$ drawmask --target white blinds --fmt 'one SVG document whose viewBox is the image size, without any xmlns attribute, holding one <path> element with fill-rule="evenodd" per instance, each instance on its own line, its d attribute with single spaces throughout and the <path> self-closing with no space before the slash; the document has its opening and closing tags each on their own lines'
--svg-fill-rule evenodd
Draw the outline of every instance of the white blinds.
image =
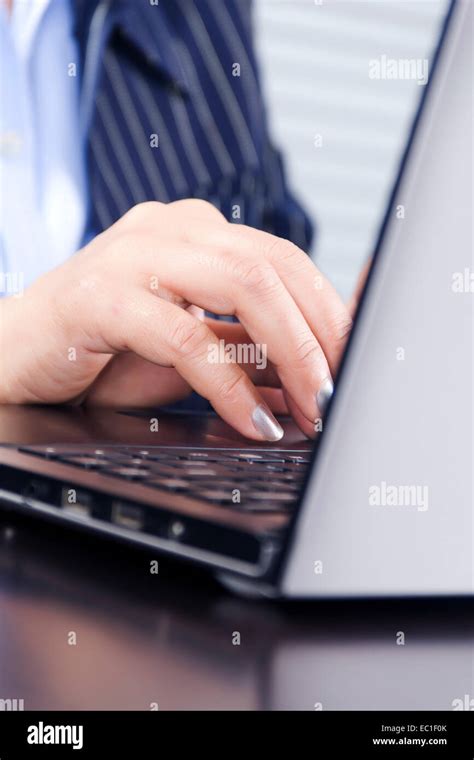
<svg viewBox="0 0 474 760">
<path fill-rule="evenodd" d="M 254 0 L 258 50 L 274 138 L 285 154 L 292 187 L 318 222 L 319 236 L 314 254 L 319 266 L 329 275 L 342 294 L 347 297 L 363 260 L 370 252 L 422 87 L 413 79 L 375 79 L 369 77 L 370 61 L 430 59 L 447 5 L 448 0 L 314 0 Z"/>
</svg>

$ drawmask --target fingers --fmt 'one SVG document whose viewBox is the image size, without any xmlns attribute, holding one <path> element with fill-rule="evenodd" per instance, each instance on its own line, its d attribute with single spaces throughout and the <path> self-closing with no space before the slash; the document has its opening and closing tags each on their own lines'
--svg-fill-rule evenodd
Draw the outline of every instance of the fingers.
<svg viewBox="0 0 474 760">
<path fill-rule="evenodd" d="M 254 344 L 241 324 L 226 322 L 210 318 L 205 318 L 205 324 L 211 329 L 218 339 L 220 344 L 220 354 L 223 361 L 233 361 L 240 364 L 255 385 L 276 389 L 281 387 L 281 383 L 275 370 L 262 347 Z"/>
<path fill-rule="evenodd" d="M 291 415 L 301 431 L 309 438 L 312 439 L 316 438 L 317 434 L 318 420 L 316 424 L 309 421 L 304 417 L 295 402 L 284 389 L 283 391 L 283 396 L 286 404 Z"/>
<path fill-rule="evenodd" d="M 260 392 L 270 408 L 275 414 L 284 415 L 290 413 L 300 430 L 309 438 L 315 438 L 317 430 L 322 424 L 322 419 L 317 419 L 315 423 L 311 422 L 302 414 L 297 405 L 286 392 L 282 390 L 280 381 L 271 363 L 264 363 L 255 360 L 245 362 L 242 366 L 254 384 L 260 387 Z M 213 331 L 220 341 L 224 341 L 226 347 L 250 348 L 251 344 L 249 336 L 240 324 L 223 322 L 218 320 L 206 318 L 206 323 Z M 252 356 L 251 352 L 241 350 L 240 356 Z M 233 355 L 239 359 L 239 352 L 234 350 Z M 229 356 L 233 354 L 229 351 Z"/>
<path fill-rule="evenodd" d="M 229 229 L 224 230 L 220 227 L 214 227 L 208 240 L 210 244 L 224 246 L 235 251 L 239 251 L 253 259 L 264 257 L 276 270 L 322 347 L 332 373 L 336 373 L 352 323 L 351 314 L 333 286 L 316 267 L 307 255 L 290 242 L 267 233 L 242 225 L 228 225 Z M 199 234 L 199 230 L 194 226 L 193 235 Z"/>
<path fill-rule="evenodd" d="M 310 421 L 314 421 L 322 412 L 321 405 L 322 394 L 331 383 L 328 363 L 320 344 L 274 268 L 262 259 L 253 260 L 247 256 L 224 253 L 219 249 L 185 244 L 168 257 L 161 276 L 161 283 L 165 288 L 178 291 L 189 302 L 216 313 L 237 315 L 253 342 L 261 346 L 274 366 L 281 382 L 295 400 L 302 412 Z"/>
<path fill-rule="evenodd" d="M 155 407 L 168 405 L 184 399 L 192 392 L 191 387 L 178 373 L 174 368 L 163 367 L 148 361 L 133 353 L 122 353 L 112 358 L 87 392 L 86 404 L 92 406 Z M 289 415 L 289 410 L 280 387 L 278 378 L 270 364 L 264 370 L 256 362 L 242 367 L 256 385 L 263 385 L 259 391 L 264 401 L 274 414 Z M 226 345 L 235 345 L 232 341 L 241 345 L 249 345 L 249 339 L 242 327 L 237 324 L 231 324 L 212 319 L 205 320 L 220 340 L 224 340 Z"/>
<path fill-rule="evenodd" d="M 255 387 L 239 365 L 217 362 L 219 347 L 218 337 L 207 326 L 192 315 L 176 306 L 137 289 L 122 306 L 121 320 L 110 321 L 106 339 L 113 350 L 132 351 L 146 361 L 175 368 L 181 377 L 195 390 L 209 401 L 220 416 L 243 435 L 256 440 L 276 441 L 282 437 L 283 431 Z"/>
<path fill-rule="evenodd" d="M 121 284 L 132 282 L 148 286 L 150 279 L 156 279 L 158 286 L 152 289 L 157 300 L 184 307 L 190 303 L 215 313 L 237 315 L 252 343 L 261 347 L 274 369 L 265 384 L 275 384 L 275 374 L 304 417 L 313 424 L 323 414 L 325 405 L 332 392 L 332 373 L 336 370 L 351 321 L 349 313 L 335 291 L 304 254 L 288 242 L 262 232 L 227 223 L 220 213 L 207 203 L 185 201 L 174 204 L 144 204 L 128 213 L 125 240 L 111 239 L 122 248 Z"/>
</svg>

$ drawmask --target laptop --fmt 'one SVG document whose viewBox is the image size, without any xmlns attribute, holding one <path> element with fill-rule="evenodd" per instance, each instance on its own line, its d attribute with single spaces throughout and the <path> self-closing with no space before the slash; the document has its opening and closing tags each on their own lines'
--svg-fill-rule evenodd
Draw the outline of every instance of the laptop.
<svg viewBox="0 0 474 760">
<path fill-rule="evenodd" d="M 156 567 L 165 554 L 209 567 L 228 588 L 245 595 L 296 598 L 346 598 L 473 595 L 474 583 L 472 399 L 473 352 L 472 171 L 473 149 L 472 3 L 468 0 L 454 0 L 450 5 L 421 102 L 381 228 L 373 261 L 320 437 L 314 444 L 304 440 L 290 421 L 284 421 L 285 437 L 277 444 L 258 445 L 245 440 L 212 414 L 166 413 L 161 410 L 2 407 L 0 417 L 0 507 L 143 547 Z"/>
</svg>

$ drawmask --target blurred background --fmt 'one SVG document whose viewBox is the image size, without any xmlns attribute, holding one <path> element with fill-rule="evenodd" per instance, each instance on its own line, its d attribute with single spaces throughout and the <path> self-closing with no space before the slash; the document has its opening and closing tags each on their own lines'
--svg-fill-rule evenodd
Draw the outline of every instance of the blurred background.
<svg viewBox="0 0 474 760">
<path fill-rule="evenodd" d="M 369 78 L 369 61 L 384 56 L 395 59 L 431 59 L 449 0 L 255 0 L 255 17 L 262 74 L 274 139 L 284 153 L 292 188 L 317 222 L 318 232 L 312 256 L 345 298 L 349 297 L 365 258 L 370 255 L 406 141 L 413 116 L 423 89 L 415 80 L 375 79 Z"/>
</svg>

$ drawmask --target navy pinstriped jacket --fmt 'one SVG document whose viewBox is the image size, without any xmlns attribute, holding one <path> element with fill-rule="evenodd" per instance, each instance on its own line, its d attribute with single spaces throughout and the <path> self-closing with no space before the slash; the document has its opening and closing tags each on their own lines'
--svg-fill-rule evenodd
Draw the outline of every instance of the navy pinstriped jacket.
<svg viewBox="0 0 474 760">
<path fill-rule="evenodd" d="M 310 221 L 287 187 L 281 156 L 270 142 L 252 37 L 252 0 L 158 0 L 74 0 L 75 26 L 82 62 L 81 122 L 86 137 L 90 198 L 88 236 L 101 232 L 135 204 L 147 200 L 169 201 L 192 197 L 208 200 L 217 206 L 230 221 L 245 223 L 289 239 L 307 251 L 313 234 Z"/>
</svg>

